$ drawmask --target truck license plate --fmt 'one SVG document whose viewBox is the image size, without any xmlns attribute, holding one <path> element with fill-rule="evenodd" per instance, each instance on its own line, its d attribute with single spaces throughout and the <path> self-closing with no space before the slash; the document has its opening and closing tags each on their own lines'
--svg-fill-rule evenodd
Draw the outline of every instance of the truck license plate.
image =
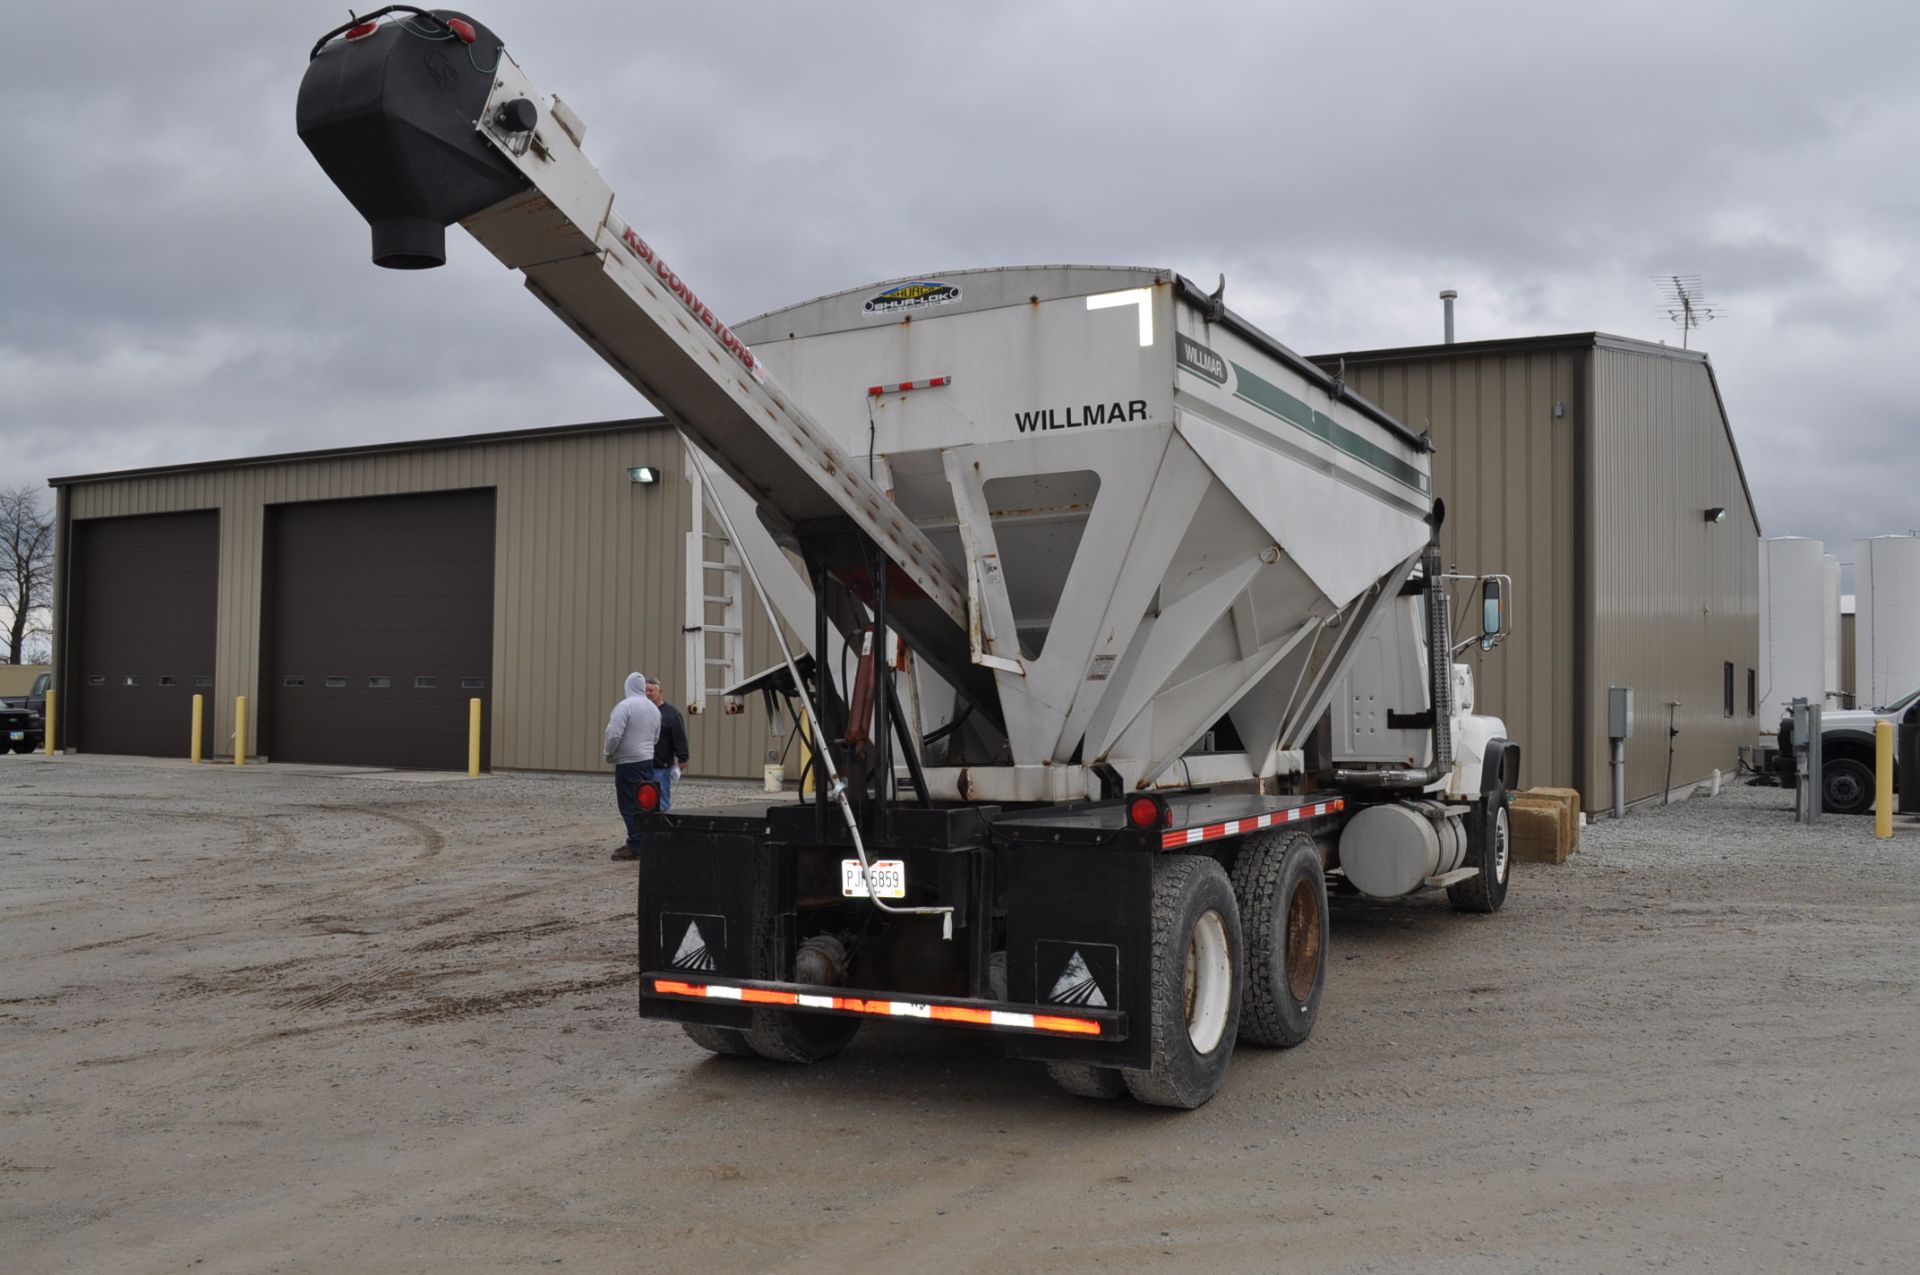
<svg viewBox="0 0 1920 1275">
<path fill-rule="evenodd" d="M 884 898 L 905 898 L 905 862 L 896 860 L 870 861 L 870 874 L 876 894 Z M 842 863 L 843 881 L 843 897 L 870 897 L 858 859 L 844 859 Z"/>
</svg>

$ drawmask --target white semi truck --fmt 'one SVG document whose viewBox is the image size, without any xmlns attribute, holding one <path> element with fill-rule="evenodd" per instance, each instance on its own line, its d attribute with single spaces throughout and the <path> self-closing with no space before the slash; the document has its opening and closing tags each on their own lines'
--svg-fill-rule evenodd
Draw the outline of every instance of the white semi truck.
<svg viewBox="0 0 1920 1275">
<path fill-rule="evenodd" d="M 371 227 L 376 264 L 415 269 L 443 262 L 445 226 L 458 222 L 677 426 L 730 559 L 808 645 L 751 684 L 805 723 L 819 779 L 812 796 L 666 814 L 645 786 L 637 934 L 641 1015 L 677 1021 L 708 1050 L 803 1063 L 834 1055 L 874 1016 L 997 1033 L 1009 1055 L 1041 1061 L 1068 1092 L 1191 1109 L 1213 1096 L 1236 1043 L 1294 1046 L 1311 1032 L 1327 977 L 1327 885 L 1380 899 L 1443 888 L 1460 910 L 1497 911 L 1509 886 L 1507 791 L 1518 782 L 1519 751 L 1497 719 L 1472 714 L 1472 678 L 1455 662 L 1448 570 L 1441 563 L 1429 443 L 1169 270 L 1073 266 L 944 272 L 852 289 L 729 327 L 650 240 L 615 214 L 611 191 L 580 150 L 586 127 L 571 107 L 539 94 L 493 32 L 463 14 L 392 5 L 320 39 L 299 92 L 299 135 Z M 1481 644 L 1505 634 L 1511 594 L 1503 577 L 1476 577 Z M 705 623 L 704 584 L 691 588 L 690 628 Z"/>
</svg>

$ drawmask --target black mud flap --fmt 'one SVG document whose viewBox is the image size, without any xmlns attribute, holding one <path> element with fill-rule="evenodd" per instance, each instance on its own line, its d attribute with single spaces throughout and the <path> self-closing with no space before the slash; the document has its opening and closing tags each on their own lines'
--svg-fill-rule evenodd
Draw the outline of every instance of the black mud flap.
<svg viewBox="0 0 1920 1275">
<path fill-rule="evenodd" d="M 766 976 L 756 969 L 754 955 L 779 885 L 769 878 L 774 860 L 767 843 L 751 835 L 724 832 L 660 831 L 641 834 L 637 911 L 639 969 L 743 979 Z M 752 1011 L 736 1004 L 664 1001 L 642 996 L 639 1002 L 640 1016 L 745 1029 Z"/>
<path fill-rule="evenodd" d="M 1137 1027 L 1117 1042 L 1035 1036 L 1007 1036 L 1003 1043 L 1009 1057 L 1141 1069 L 1150 1066 L 1151 978 L 1151 884 L 1153 852 L 1138 847 L 1036 845 L 1030 841 L 1007 847 L 1007 972 L 1009 1001 L 1039 1006 L 1059 1006 L 1061 1011 L 1118 1009 Z"/>
</svg>

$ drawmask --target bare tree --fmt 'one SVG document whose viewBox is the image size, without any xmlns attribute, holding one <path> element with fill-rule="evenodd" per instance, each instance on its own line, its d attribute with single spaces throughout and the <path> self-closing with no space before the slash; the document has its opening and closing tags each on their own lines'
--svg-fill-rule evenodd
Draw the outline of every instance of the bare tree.
<svg viewBox="0 0 1920 1275">
<path fill-rule="evenodd" d="M 43 490 L 32 484 L 0 490 L 0 624 L 0 637 L 5 641 L 5 663 L 20 664 L 30 643 L 46 634 L 54 575 L 54 529 L 52 517 L 45 510 Z"/>
</svg>

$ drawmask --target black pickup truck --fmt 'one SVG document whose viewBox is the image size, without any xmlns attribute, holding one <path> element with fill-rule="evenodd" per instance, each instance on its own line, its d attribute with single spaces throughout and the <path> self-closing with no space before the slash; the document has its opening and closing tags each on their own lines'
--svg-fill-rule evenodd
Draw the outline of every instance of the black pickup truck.
<svg viewBox="0 0 1920 1275">
<path fill-rule="evenodd" d="M 27 695 L 0 698 L 0 747 L 16 753 L 26 753 L 44 745 L 44 718 L 47 691 L 50 685 L 50 674 L 42 673 L 36 679 Z"/>
</svg>

